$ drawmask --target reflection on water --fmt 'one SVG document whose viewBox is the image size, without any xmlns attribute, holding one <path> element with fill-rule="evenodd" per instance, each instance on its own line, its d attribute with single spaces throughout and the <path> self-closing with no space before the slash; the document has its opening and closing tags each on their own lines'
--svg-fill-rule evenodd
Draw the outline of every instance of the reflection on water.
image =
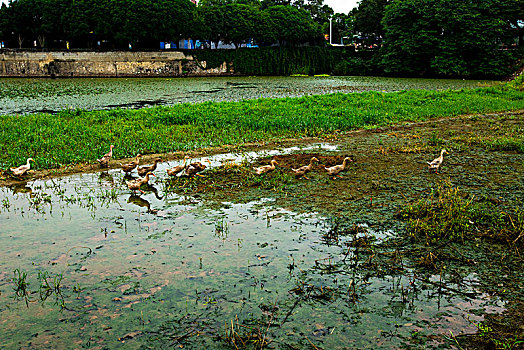
<svg viewBox="0 0 524 350">
<path fill-rule="evenodd" d="M 103 183 L 108 184 L 106 185 L 114 186 L 115 183 L 114 182 L 113 176 L 107 171 L 103 171 L 99 173 L 99 178 L 98 180 L 100 184 Z"/>
<path fill-rule="evenodd" d="M 151 205 L 149 201 L 140 197 L 140 196 L 133 194 L 131 194 L 128 199 L 127 202 L 127 203 L 131 203 L 136 205 L 140 207 L 146 208 L 148 213 L 151 213 Z"/>
<path fill-rule="evenodd" d="M 31 193 L 32 191 L 31 187 L 26 183 L 19 183 L 21 184 L 16 184 L 9 186 L 14 194 L 19 193 Z"/>
<path fill-rule="evenodd" d="M 120 108 L 138 108 L 185 103 L 196 103 L 208 101 L 237 101 L 247 99 L 295 97 L 310 95 L 334 93 L 338 92 L 347 93 L 369 91 L 395 91 L 411 89 L 451 89 L 474 88 L 490 82 L 466 80 L 409 79 L 374 77 L 214 77 L 212 78 L 181 78 L 171 79 L 159 78 L 105 79 L 80 78 L 70 79 L 14 79 L 4 78 L 0 80 L 0 89 L 3 93 L 0 97 L 0 114 L 21 114 L 41 112 L 52 113 L 65 109 L 85 109 L 90 110 Z"/>
<path fill-rule="evenodd" d="M 414 334 L 431 335 L 452 330 L 456 333 L 474 329 L 464 316 L 478 322 L 474 312 L 489 307 L 499 309 L 504 305 L 498 299 L 478 294 L 475 273 L 440 285 L 440 276 L 417 276 L 404 261 L 380 243 L 395 235 L 390 231 L 373 230 L 364 223 L 347 227 L 337 218 L 324 217 L 313 211 L 302 214 L 278 207 L 271 198 L 244 203 L 210 203 L 192 196 L 163 196 L 162 175 L 139 196 L 130 194 L 120 169 L 102 173 L 86 174 L 30 183 L 24 188 L 32 189 L 32 195 L 1 188 L 0 275 L 1 348 L 46 348 L 86 347 L 111 348 L 121 346 L 162 348 L 180 346 L 192 348 L 226 348 L 226 343 L 236 336 L 246 339 L 269 339 L 275 348 L 307 348 L 312 343 L 321 348 L 399 348 L 412 343 Z M 210 157 L 215 166 L 225 159 L 237 159 L 234 154 Z M 157 173 L 163 175 L 170 164 L 160 163 Z"/>
</svg>

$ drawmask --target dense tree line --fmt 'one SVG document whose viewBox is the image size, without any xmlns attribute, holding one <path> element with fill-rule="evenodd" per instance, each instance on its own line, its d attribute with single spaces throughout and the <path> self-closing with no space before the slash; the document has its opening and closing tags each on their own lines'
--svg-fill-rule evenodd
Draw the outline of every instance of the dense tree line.
<svg viewBox="0 0 524 350">
<path fill-rule="evenodd" d="M 224 42 L 238 47 L 249 41 L 262 46 L 276 45 L 293 47 L 325 45 L 324 35 L 329 33 L 332 24 L 332 43 L 356 44 L 359 51 L 371 51 L 360 55 L 338 56 L 333 73 L 340 74 L 385 74 L 425 76 L 459 76 L 463 77 L 508 75 L 523 52 L 524 26 L 524 0 L 360 0 L 358 7 L 346 14 L 336 13 L 321 0 L 200 0 L 197 6 L 189 0 L 11 0 L 8 6 L 3 5 L 0 11 L 0 39 L 9 47 L 65 48 L 66 42 L 73 48 L 127 49 L 129 44 L 135 49 L 158 49 L 160 41 L 176 41 L 190 38 L 213 43 Z M 308 71 L 316 70 L 311 66 Z"/>
<path fill-rule="evenodd" d="M 322 29 L 333 13 L 332 9 L 322 4 L 322 0 L 310 0 L 293 3 L 279 0 L 201 0 L 197 6 L 189 0 L 12 0 L 8 6 L 2 5 L 0 12 L 0 40 L 4 41 L 8 47 L 18 47 L 61 48 L 68 42 L 71 48 L 95 48 L 99 43 L 107 48 L 127 48 L 130 43 L 134 49 L 158 48 L 160 41 L 177 41 L 181 39 L 193 39 L 208 40 L 216 43 L 220 41 L 237 46 L 250 40 L 260 45 L 270 45 L 276 43 L 290 46 L 308 44 L 320 44 L 323 40 Z"/>
<path fill-rule="evenodd" d="M 379 63 L 384 71 L 391 74 L 451 76 L 503 76 L 508 74 L 512 68 L 512 63 L 522 56 L 524 27 L 524 0 L 362 0 L 356 8 L 348 16 L 351 20 L 347 29 L 364 47 L 375 47 L 380 53 Z"/>
</svg>

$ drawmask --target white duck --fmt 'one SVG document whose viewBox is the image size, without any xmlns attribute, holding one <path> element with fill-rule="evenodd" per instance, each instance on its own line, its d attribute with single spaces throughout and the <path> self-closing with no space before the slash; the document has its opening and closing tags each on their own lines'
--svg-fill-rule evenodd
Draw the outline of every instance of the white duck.
<svg viewBox="0 0 524 350">
<path fill-rule="evenodd" d="M 114 145 L 110 145 L 110 151 L 104 155 L 104 156 L 97 160 L 100 164 L 101 167 L 108 167 L 110 161 L 112 157 L 112 151 L 115 146 Z"/>
<path fill-rule="evenodd" d="M 309 179 L 306 175 L 306 173 L 310 172 L 312 170 L 314 161 L 319 161 L 316 157 L 312 157 L 309 164 L 301 167 L 297 169 L 291 169 L 297 178 L 304 177 L 304 178 L 309 180 Z"/>
<path fill-rule="evenodd" d="M 135 180 L 126 182 L 129 189 L 133 191 L 134 194 L 136 190 L 140 191 L 141 193 L 145 193 L 139 188 L 143 185 L 147 184 L 149 180 L 149 176 L 155 176 L 152 172 L 148 172 L 144 178 L 139 178 Z"/>
<path fill-rule="evenodd" d="M 257 175 L 261 175 L 268 172 L 275 170 L 276 166 L 278 163 L 275 159 L 271 160 L 270 165 L 261 166 L 261 167 L 254 168 L 255 172 Z"/>
<path fill-rule="evenodd" d="M 448 153 L 447 150 L 443 149 L 442 149 L 439 157 L 435 158 L 432 162 L 427 162 L 428 166 L 429 166 L 428 169 L 430 171 L 434 169 L 436 174 L 438 170 L 443 161 L 443 157 L 444 153 Z"/>
<path fill-rule="evenodd" d="M 187 160 L 191 158 L 190 157 L 186 155 L 184 158 L 184 163 L 181 165 L 177 165 L 171 168 L 167 169 L 167 174 L 170 176 L 175 176 L 183 170 L 185 169 Z"/>
<path fill-rule="evenodd" d="M 352 161 L 349 157 L 345 157 L 342 164 L 333 166 L 331 167 L 324 167 L 324 168 L 327 172 L 328 175 L 333 177 L 334 180 L 337 176 L 340 177 L 338 174 L 346 169 L 347 161 L 352 162 Z"/>
<path fill-rule="evenodd" d="M 30 168 L 30 161 L 35 161 L 31 158 L 27 158 L 27 163 L 16 168 L 10 168 L 11 172 L 16 176 L 21 176 L 25 174 Z"/>
</svg>

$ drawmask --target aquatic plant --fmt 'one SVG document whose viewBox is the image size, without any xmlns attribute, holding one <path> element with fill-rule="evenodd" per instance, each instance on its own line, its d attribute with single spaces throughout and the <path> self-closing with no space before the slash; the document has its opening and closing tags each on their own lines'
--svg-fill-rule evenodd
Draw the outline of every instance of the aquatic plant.
<svg viewBox="0 0 524 350">
<path fill-rule="evenodd" d="M 55 297 L 55 304 L 60 306 L 61 310 L 66 308 L 61 284 L 63 279 L 63 274 L 52 275 L 47 271 L 38 271 L 38 278 L 39 284 L 38 291 L 33 291 L 29 290 L 29 282 L 27 281 L 28 273 L 15 268 L 13 282 L 15 285 L 14 291 L 15 291 L 14 299 L 17 300 L 24 299 L 27 307 L 29 304 L 31 294 L 38 293 L 40 301 L 43 303 L 47 300 L 49 296 L 54 295 Z"/>
<path fill-rule="evenodd" d="M 13 283 L 15 284 L 15 288 L 14 289 L 15 293 L 14 298 L 17 300 L 24 299 L 28 307 L 29 298 L 29 293 L 28 288 L 29 284 L 27 281 L 27 273 L 19 269 L 15 269 L 13 273 L 14 273 Z"/>
<path fill-rule="evenodd" d="M 60 306 L 61 310 L 65 309 L 65 303 L 64 298 L 62 294 L 62 289 L 61 285 L 63 278 L 63 274 L 57 274 L 53 276 L 47 271 L 38 271 L 39 289 L 39 294 L 41 302 L 44 303 L 50 295 L 55 295 L 55 304 Z"/>
<path fill-rule="evenodd" d="M 239 320 L 237 315 L 234 320 L 230 320 L 230 323 L 226 322 L 224 324 L 224 335 L 222 339 L 229 345 L 233 346 L 236 349 L 243 349 L 247 348 L 262 349 L 266 348 L 272 341 L 267 337 L 267 333 L 272 322 L 273 317 L 272 316 L 267 325 L 259 325 L 255 327 L 254 326 L 242 324 Z"/>
<path fill-rule="evenodd" d="M 224 240 L 226 239 L 229 233 L 229 227 L 228 223 L 223 220 L 225 219 L 223 219 L 219 221 L 217 220 L 215 223 L 215 235 L 220 238 Z"/>
</svg>

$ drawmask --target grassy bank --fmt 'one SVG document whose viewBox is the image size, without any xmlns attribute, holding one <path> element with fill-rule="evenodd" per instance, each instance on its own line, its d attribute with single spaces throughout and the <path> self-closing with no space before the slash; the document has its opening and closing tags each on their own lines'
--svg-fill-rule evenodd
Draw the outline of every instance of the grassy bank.
<svg viewBox="0 0 524 350">
<path fill-rule="evenodd" d="M 108 151 L 109 145 L 115 144 L 114 158 L 125 158 L 140 153 L 158 153 L 189 150 L 205 147 L 311 136 L 321 136 L 335 132 L 409 121 L 418 121 L 471 113 L 482 113 L 524 109 L 524 93 L 518 88 L 522 85 L 513 83 L 504 86 L 458 91 L 405 91 L 394 93 L 371 92 L 350 94 L 339 94 L 296 98 L 251 100 L 239 102 L 211 102 L 134 110 L 87 111 L 77 110 L 66 110 L 56 115 L 42 114 L 22 116 L 2 116 L 0 126 L 0 169 L 24 163 L 27 157 L 35 158 L 35 168 L 51 168 L 84 162 L 92 162 Z"/>
</svg>

